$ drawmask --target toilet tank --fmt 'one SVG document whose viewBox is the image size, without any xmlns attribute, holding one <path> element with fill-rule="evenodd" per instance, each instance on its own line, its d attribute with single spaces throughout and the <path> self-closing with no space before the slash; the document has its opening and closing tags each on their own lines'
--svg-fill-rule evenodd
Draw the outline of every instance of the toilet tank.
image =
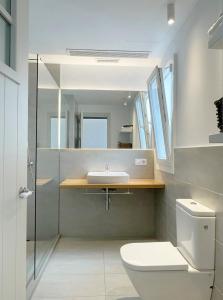
<svg viewBox="0 0 223 300">
<path fill-rule="evenodd" d="M 177 234 L 177 247 L 180 252 L 193 268 L 200 270 L 214 270 L 215 246 L 215 212 L 212 210 L 191 199 L 176 199 L 176 212 Z"/>
</svg>

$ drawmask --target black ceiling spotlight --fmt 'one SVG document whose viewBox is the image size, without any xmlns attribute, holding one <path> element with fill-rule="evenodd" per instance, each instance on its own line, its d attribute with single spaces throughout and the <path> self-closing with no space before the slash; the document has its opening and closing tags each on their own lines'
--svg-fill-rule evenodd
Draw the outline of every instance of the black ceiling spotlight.
<svg viewBox="0 0 223 300">
<path fill-rule="evenodd" d="M 216 112 L 218 124 L 217 125 L 221 133 L 223 133 L 223 98 L 220 99 L 214 102 L 215 105 L 217 109 L 217 114 Z"/>
</svg>

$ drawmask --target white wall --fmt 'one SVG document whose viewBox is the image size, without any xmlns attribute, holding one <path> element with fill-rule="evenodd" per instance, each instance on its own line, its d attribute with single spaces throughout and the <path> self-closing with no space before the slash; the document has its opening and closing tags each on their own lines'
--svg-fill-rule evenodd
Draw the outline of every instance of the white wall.
<svg viewBox="0 0 223 300">
<path fill-rule="evenodd" d="M 207 31 L 220 14 L 222 5 L 220 0 L 200 0 L 194 10 L 192 14 L 176 36 L 164 55 L 162 64 L 164 67 L 176 52 L 177 56 L 177 64 L 176 69 L 177 73 L 176 94 L 176 147 L 186 146 L 207 145 L 209 135 L 217 132 L 217 125 L 215 111 L 214 100 L 223 96 L 223 73 L 222 50 L 208 50 L 208 36 Z"/>
</svg>

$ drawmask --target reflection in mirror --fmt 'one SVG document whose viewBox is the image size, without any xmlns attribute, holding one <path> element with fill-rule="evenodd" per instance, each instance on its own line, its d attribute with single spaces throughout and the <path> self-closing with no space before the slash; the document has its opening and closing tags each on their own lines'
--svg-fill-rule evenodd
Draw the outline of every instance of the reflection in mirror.
<svg viewBox="0 0 223 300">
<path fill-rule="evenodd" d="M 141 110 L 143 118 L 140 125 L 138 122 L 137 99 L 143 103 L 144 98 L 142 97 L 144 93 L 132 91 L 115 91 L 93 90 L 62 90 L 61 95 L 61 107 L 60 130 L 60 140 L 61 148 L 131 148 L 148 148 L 152 146 L 146 142 L 141 143 L 142 137 L 139 133 L 144 130 L 144 140 L 147 140 L 146 134 L 152 134 L 148 132 L 144 114 Z"/>
<path fill-rule="evenodd" d="M 38 135 L 37 148 L 58 148 L 58 93 L 59 93 L 58 89 L 48 89 L 38 88 L 38 120 L 37 125 L 38 131 Z"/>
<path fill-rule="evenodd" d="M 108 114 L 98 114 L 94 113 L 88 114 L 83 113 L 82 118 L 82 140 L 81 144 L 83 148 L 105 148 L 103 149 L 109 148 L 110 144 L 110 139 L 109 134 L 110 124 L 109 119 L 110 115 Z"/>
</svg>

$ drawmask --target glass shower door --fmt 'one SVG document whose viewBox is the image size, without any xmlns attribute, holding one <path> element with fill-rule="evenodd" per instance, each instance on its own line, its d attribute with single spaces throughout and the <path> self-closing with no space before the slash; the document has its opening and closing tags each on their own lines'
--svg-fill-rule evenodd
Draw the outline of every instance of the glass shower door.
<svg viewBox="0 0 223 300">
<path fill-rule="evenodd" d="M 37 278 L 59 236 L 59 158 L 58 139 L 59 130 L 58 113 L 59 89 L 54 79 L 52 70 L 37 57 L 29 61 L 29 126 L 28 143 L 29 147 L 28 160 L 28 188 L 34 192 L 27 202 L 27 287 L 32 286 L 28 284 Z"/>
<path fill-rule="evenodd" d="M 36 241 L 35 264 L 35 274 L 38 275 L 52 248 L 57 239 L 59 232 L 59 153 L 58 144 L 59 124 L 58 119 L 59 89 L 57 84 L 50 69 L 39 58 L 38 65 L 38 88 L 37 111 L 37 130 L 36 175 Z"/>
<path fill-rule="evenodd" d="M 27 205 L 27 283 L 34 279 L 35 269 L 35 216 L 36 212 L 35 207 L 35 190 L 36 154 L 36 98 L 38 75 L 38 63 L 37 58 L 29 61 L 29 91 L 28 114 L 28 159 L 27 166 L 28 164 L 27 173 L 27 184 L 29 190 L 33 191 L 32 196 L 28 198 Z"/>
</svg>

